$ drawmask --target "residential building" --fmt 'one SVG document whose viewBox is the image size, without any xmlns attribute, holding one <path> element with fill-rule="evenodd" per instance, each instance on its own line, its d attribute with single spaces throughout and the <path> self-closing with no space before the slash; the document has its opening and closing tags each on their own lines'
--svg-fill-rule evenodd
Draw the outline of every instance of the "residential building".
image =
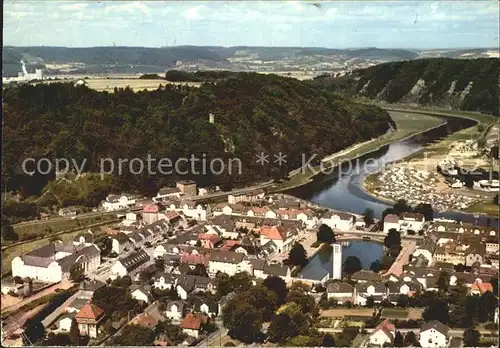
<svg viewBox="0 0 500 348">
<path fill-rule="evenodd" d="M 190 313 L 186 315 L 186 316 L 183 320 L 180 326 L 183 332 L 189 336 L 196 338 L 198 338 L 201 330 L 201 325 L 206 322 L 206 317 Z"/>
<path fill-rule="evenodd" d="M 424 257 L 428 262 L 428 264 L 432 264 L 434 261 L 433 256 L 437 247 L 436 243 L 430 238 L 424 238 L 418 245 L 416 249 L 413 254 L 412 253 L 414 259 L 420 256 Z"/>
<path fill-rule="evenodd" d="M 340 304 L 348 302 L 354 303 L 354 287 L 350 284 L 346 282 L 334 282 L 327 285 L 327 296 L 328 300 L 332 299 L 336 300 Z"/>
<path fill-rule="evenodd" d="M 141 251 L 134 252 L 127 256 L 119 259 L 116 262 L 111 268 L 110 278 L 114 279 L 125 276 L 129 276 L 133 279 L 143 270 L 152 264 L 152 260 L 148 254 L 143 250 L 139 250 Z"/>
<path fill-rule="evenodd" d="M 395 334 L 395 327 L 390 321 L 386 319 L 376 327 L 369 337 L 369 344 L 375 346 L 382 347 L 386 345 L 392 346 L 394 340 Z"/>
<path fill-rule="evenodd" d="M 76 315 L 75 317 L 78 327 L 80 334 L 84 336 L 88 336 L 95 339 L 100 331 L 100 328 L 103 323 L 105 318 L 105 314 L 103 309 L 94 304 L 89 302 L 84 306 L 81 309 Z"/>
<path fill-rule="evenodd" d="M 328 211 L 321 217 L 320 222 L 323 224 L 327 225 L 333 229 L 336 229 L 342 231 L 351 231 L 354 227 L 355 221 L 355 217 L 350 214 L 342 212 L 338 212 Z"/>
<path fill-rule="evenodd" d="M 447 347 L 449 338 L 449 327 L 436 320 L 424 323 L 421 327 L 419 341 L 421 348 L 443 348 Z"/>
<path fill-rule="evenodd" d="M 296 233 L 292 230 L 288 229 L 287 231 L 283 226 L 261 226 L 260 231 L 260 245 L 264 246 L 270 241 L 274 242 L 278 248 L 278 253 L 286 252 L 290 250 L 292 246 L 295 241 Z"/>
<path fill-rule="evenodd" d="M 176 321 L 180 321 L 183 317 L 184 305 L 182 301 L 169 301 L 167 304 L 165 313 L 166 317 L 172 320 Z"/>
<path fill-rule="evenodd" d="M 130 240 L 128 235 L 122 232 L 121 232 L 112 237 L 112 252 L 117 254 L 119 255 L 126 251 L 127 249 L 131 249 L 132 248 L 132 244 Z"/>
<path fill-rule="evenodd" d="M 183 180 L 176 183 L 176 187 L 180 190 L 180 193 L 184 196 L 188 197 L 192 197 L 197 196 L 197 187 L 196 182 L 189 180 Z"/>
<path fill-rule="evenodd" d="M 135 196 L 127 193 L 123 193 L 120 195 L 116 195 L 112 194 L 107 196 L 105 201 L 102 202 L 102 206 L 105 211 L 113 211 L 128 208 L 136 204 L 136 200 Z"/>
<path fill-rule="evenodd" d="M 417 232 L 421 230 L 422 229 L 425 222 L 425 218 L 423 214 L 417 213 L 412 213 L 406 212 L 401 214 L 400 213 L 399 220 L 400 230 L 406 232 L 411 230 L 415 232 Z"/>
<path fill-rule="evenodd" d="M 177 187 L 172 187 L 174 188 L 168 187 L 164 187 L 159 190 L 156 196 L 157 197 L 153 197 L 153 201 L 155 202 L 159 202 L 173 198 L 174 199 L 179 199 L 181 195 L 181 190 Z"/>
<path fill-rule="evenodd" d="M 151 297 L 150 286 L 148 285 L 136 285 L 134 284 L 130 286 L 131 293 L 131 297 L 136 300 L 143 303 L 151 303 L 153 300 L 152 295 Z"/>
<path fill-rule="evenodd" d="M 147 224 L 151 224 L 157 221 L 159 217 L 159 214 L 160 208 L 158 204 L 147 204 L 143 209 L 143 213 L 142 211 L 143 217 L 143 221 Z"/>
<path fill-rule="evenodd" d="M 96 245 L 87 243 L 81 244 L 64 244 L 60 241 L 55 241 L 20 256 L 15 257 L 11 262 L 12 274 L 13 277 L 30 278 L 42 282 L 56 283 L 68 278 L 69 280 L 71 267 L 76 264 L 80 264 L 86 274 L 96 269 L 100 266 L 100 250 Z"/>
<path fill-rule="evenodd" d="M 213 251 L 210 256 L 208 271 L 211 276 L 215 276 L 218 272 L 222 272 L 227 274 L 231 276 L 239 272 L 240 272 L 240 265 L 243 260 L 245 256 L 245 254 L 228 251 Z"/>
<path fill-rule="evenodd" d="M 395 229 L 399 232 L 401 228 L 400 223 L 400 219 L 398 215 L 392 214 L 387 214 L 384 219 L 383 230 L 384 233 L 388 233 L 390 229 Z"/>
</svg>

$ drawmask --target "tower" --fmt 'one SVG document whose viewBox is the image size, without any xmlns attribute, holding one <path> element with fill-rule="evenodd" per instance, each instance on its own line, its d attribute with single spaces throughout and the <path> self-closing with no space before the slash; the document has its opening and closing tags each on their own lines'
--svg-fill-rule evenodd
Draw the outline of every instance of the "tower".
<svg viewBox="0 0 500 348">
<path fill-rule="evenodd" d="M 209 123 L 214 124 L 215 122 L 215 115 L 213 113 L 209 113 Z"/>
<path fill-rule="evenodd" d="M 332 270 L 333 268 L 332 274 L 332 278 L 335 279 L 341 279 L 342 277 L 342 248 L 341 244 L 332 244 L 333 249 L 332 258 L 333 265 Z"/>
</svg>

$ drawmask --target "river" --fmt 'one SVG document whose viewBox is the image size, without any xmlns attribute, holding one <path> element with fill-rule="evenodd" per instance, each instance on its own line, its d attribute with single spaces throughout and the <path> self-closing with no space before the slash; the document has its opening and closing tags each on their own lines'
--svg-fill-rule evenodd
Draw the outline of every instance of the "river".
<svg viewBox="0 0 500 348">
<path fill-rule="evenodd" d="M 334 172 L 324 175 L 317 175 L 312 182 L 287 192 L 290 194 L 336 210 L 362 214 L 368 208 L 372 209 L 376 217 L 380 218 L 384 210 L 391 206 L 388 203 L 378 199 L 366 192 L 362 186 L 363 179 L 369 174 L 379 170 L 388 163 L 399 160 L 424 149 L 426 145 L 440 140 L 452 133 L 473 126 L 477 121 L 456 117 L 446 117 L 446 124 L 404 140 L 397 141 L 369 154 L 360 157 L 342 166 L 341 172 L 338 167 Z M 466 221 L 481 224 L 487 224 L 487 218 L 483 216 L 475 217 L 470 214 L 455 212 L 437 212 L 434 217 L 442 217 L 450 219 Z"/>
</svg>

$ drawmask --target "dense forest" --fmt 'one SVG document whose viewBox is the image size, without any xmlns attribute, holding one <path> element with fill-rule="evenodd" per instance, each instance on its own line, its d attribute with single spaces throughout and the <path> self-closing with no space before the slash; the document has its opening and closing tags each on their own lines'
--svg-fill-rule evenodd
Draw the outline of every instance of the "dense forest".
<svg viewBox="0 0 500 348">
<path fill-rule="evenodd" d="M 315 79 L 314 84 L 334 91 L 346 93 L 350 95 L 358 95 L 385 101 L 391 103 L 406 102 L 447 107 L 470 111 L 477 111 L 497 115 L 499 114 L 499 83 L 500 61 L 494 58 L 462 59 L 433 58 L 408 61 L 386 63 L 355 71 L 352 74 L 336 78 L 328 76 L 323 76 Z"/>
<path fill-rule="evenodd" d="M 19 86 L 6 89 L 4 93 L 4 114 L 2 191 L 18 191 L 24 196 L 39 195 L 55 175 L 54 171 L 45 175 L 32 165 L 27 167 L 36 173 L 27 176 L 21 169 L 24 158 L 66 158 L 80 164 L 85 162 L 84 170 L 90 172 L 99 172 L 101 158 L 125 159 L 140 158 L 145 162 L 149 154 L 154 159 L 168 158 L 174 162 L 179 158 L 188 157 L 193 154 L 199 159 L 206 153 L 206 159 L 221 158 L 226 165 L 230 159 L 239 158 L 242 163 L 242 172 L 240 176 L 235 169 L 232 173 L 197 175 L 201 170 L 199 166 L 181 165 L 180 169 L 190 172 L 185 176 L 173 175 L 131 175 L 126 164 L 121 175 L 115 175 L 108 188 L 99 186 L 99 197 L 91 195 L 91 201 L 66 201 L 61 204 L 93 204 L 111 191 L 132 191 L 152 195 L 162 186 L 172 184 L 179 179 L 195 179 L 200 186 L 214 185 L 237 186 L 271 178 L 283 178 L 289 170 L 302 166 L 302 155 L 318 154 L 318 158 L 380 135 L 388 130 L 393 122 L 385 111 L 377 107 L 357 104 L 324 90 L 294 79 L 253 73 L 240 73 L 214 83 L 204 83 L 200 88 L 168 85 L 153 91 L 134 92 L 130 89 L 115 89 L 114 93 L 98 92 L 87 87 L 61 83 Z M 270 154 L 271 165 L 263 166 L 256 163 L 256 155 L 261 152 Z M 282 166 L 274 165 L 272 155 L 280 152 L 287 154 L 287 164 Z M 215 123 L 209 122 L 209 113 L 214 115 Z"/>
</svg>

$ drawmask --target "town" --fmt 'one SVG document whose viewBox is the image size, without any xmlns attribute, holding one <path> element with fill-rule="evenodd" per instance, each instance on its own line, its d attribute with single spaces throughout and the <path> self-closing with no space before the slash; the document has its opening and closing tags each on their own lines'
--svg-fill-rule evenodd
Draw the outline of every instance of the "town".
<svg viewBox="0 0 500 348">
<path fill-rule="evenodd" d="M 497 289 L 499 264 L 498 225 L 482 226 L 456 221 L 427 220 L 422 213 L 387 214 L 382 221 L 375 221 L 368 211 L 364 216 L 335 211 L 283 194 L 266 194 L 261 188 L 227 195 L 227 201 L 218 203 L 196 203 L 192 200 L 207 194 L 192 181 L 181 181 L 174 187 L 161 189 L 154 198 L 145 199 L 129 194 L 109 195 L 99 208 L 104 211 L 116 211 L 121 221 L 113 226 L 90 229 L 75 236 L 71 244 L 56 240 L 12 259 L 12 277 L 2 279 L 2 303 L 4 344 L 14 345 L 36 339 L 43 334 L 51 345 L 79 344 L 106 345 L 230 345 L 246 343 L 320 345 L 367 346 L 400 345 L 404 343 L 425 347 L 456 347 L 473 337 L 497 345 L 493 335 L 498 323 Z M 360 242 L 383 244 L 385 255 L 365 269 L 357 256 L 342 256 L 349 244 Z M 319 267 L 311 268 L 307 261 L 325 249 L 331 248 L 330 271 Z M 59 288 L 49 303 L 50 311 L 28 316 L 33 302 Z M 297 320 L 298 313 L 309 325 L 302 329 L 284 329 Z M 479 317 L 459 313 L 461 304 L 475 307 Z M 476 329 L 464 330 L 463 325 L 468 320 L 481 323 Z M 446 298 L 451 296 L 457 300 L 449 305 Z M 241 304 L 242 297 L 251 302 Z"/>
</svg>

